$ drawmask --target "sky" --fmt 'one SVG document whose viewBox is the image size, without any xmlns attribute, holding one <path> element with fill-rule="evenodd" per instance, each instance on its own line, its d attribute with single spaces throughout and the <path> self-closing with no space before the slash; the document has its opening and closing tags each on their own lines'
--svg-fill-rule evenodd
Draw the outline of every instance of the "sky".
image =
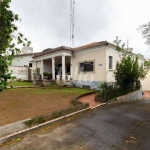
<svg viewBox="0 0 150 150">
<path fill-rule="evenodd" d="M 127 43 L 128 39 L 128 46 L 133 48 L 133 53 L 139 53 L 145 56 L 145 58 L 150 58 L 150 51 L 147 45 L 144 44 L 145 40 L 143 39 L 141 33 L 136 29 L 141 25 L 150 21 L 150 10 L 149 8 L 150 4 L 150 0 L 75 0 L 75 12 L 74 10 L 75 17 L 74 22 L 75 20 L 74 37 L 75 35 L 74 44 L 75 47 L 87 44 L 94 42 L 107 41 L 113 43 L 117 35 L 123 42 Z M 47 48 L 55 48 L 61 46 L 70 46 L 70 0 L 12 0 L 11 5 L 11 10 L 21 18 L 21 22 L 17 22 L 16 24 L 19 28 L 19 31 L 23 33 L 26 38 L 32 42 L 32 45 L 34 52 L 39 52 Z"/>
</svg>

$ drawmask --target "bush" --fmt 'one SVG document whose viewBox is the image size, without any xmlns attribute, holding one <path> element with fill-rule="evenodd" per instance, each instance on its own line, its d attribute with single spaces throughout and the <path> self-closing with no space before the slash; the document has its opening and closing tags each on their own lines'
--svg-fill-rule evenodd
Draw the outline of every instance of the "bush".
<svg viewBox="0 0 150 150">
<path fill-rule="evenodd" d="M 49 76 L 49 73 L 47 72 L 43 72 L 44 77 L 45 76 Z"/>
</svg>

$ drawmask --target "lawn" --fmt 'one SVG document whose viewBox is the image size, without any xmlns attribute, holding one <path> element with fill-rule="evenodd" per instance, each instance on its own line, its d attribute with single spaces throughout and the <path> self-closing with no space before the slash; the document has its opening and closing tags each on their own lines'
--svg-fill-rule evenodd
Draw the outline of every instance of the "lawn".
<svg viewBox="0 0 150 150">
<path fill-rule="evenodd" d="M 48 89 L 42 88 L 23 88 L 21 89 L 9 89 L 1 93 L 0 94 L 0 126 L 3 125 L 21 120 L 40 115 L 52 112 L 66 108 L 72 106 L 71 101 L 73 98 L 82 94 L 90 92 L 92 90 L 87 89 L 73 88 L 46 88 Z"/>
<path fill-rule="evenodd" d="M 12 82 L 8 82 L 8 86 L 33 86 L 33 82 L 19 81 L 16 81 Z"/>
</svg>

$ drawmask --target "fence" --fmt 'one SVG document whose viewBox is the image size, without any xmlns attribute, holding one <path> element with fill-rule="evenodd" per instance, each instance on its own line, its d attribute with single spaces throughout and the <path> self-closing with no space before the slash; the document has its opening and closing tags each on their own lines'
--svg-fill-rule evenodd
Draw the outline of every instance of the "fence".
<svg viewBox="0 0 150 150">
<path fill-rule="evenodd" d="M 121 87 L 115 83 L 104 83 L 101 88 L 100 94 L 98 96 L 104 100 L 104 102 L 106 102 L 110 100 L 115 99 L 120 96 L 130 93 L 137 90 L 140 90 L 141 85 L 140 81 L 138 81 L 134 83 L 127 86 Z"/>
</svg>

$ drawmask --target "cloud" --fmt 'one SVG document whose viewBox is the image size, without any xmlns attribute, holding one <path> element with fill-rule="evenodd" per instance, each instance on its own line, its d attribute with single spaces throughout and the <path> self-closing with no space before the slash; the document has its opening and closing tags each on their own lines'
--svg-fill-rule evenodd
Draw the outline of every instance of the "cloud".
<svg viewBox="0 0 150 150">
<path fill-rule="evenodd" d="M 121 39 L 126 42 L 128 38 L 130 46 L 134 48 L 134 52 L 137 52 L 149 56 L 147 52 L 148 47 L 144 45 L 144 41 L 141 36 L 136 29 L 138 28 L 138 26 L 149 21 L 149 12 L 150 14 L 149 6 L 150 2 L 147 0 L 144 1 L 140 0 L 139 1 L 133 0 L 112 0 L 114 1 L 106 0 L 75 0 L 75 46 L 87 44 L 96 41 L 102 41 L 106 40 L 112 42 L 117 35 Z M 37 0 L 28 0 L 22 1 L 18 0 L 14 0 L 11 4 L 11 9 L 21 17 L 22 22 L 18 23 L 19 29 L 28 39 L 32 41 L 33 45 L 34 51 L 41 51 L 49 47 L 57 47 L 63 45 L 70 46 L 70 0 L 43 0 L 45 1 Z"/>
</svg>

